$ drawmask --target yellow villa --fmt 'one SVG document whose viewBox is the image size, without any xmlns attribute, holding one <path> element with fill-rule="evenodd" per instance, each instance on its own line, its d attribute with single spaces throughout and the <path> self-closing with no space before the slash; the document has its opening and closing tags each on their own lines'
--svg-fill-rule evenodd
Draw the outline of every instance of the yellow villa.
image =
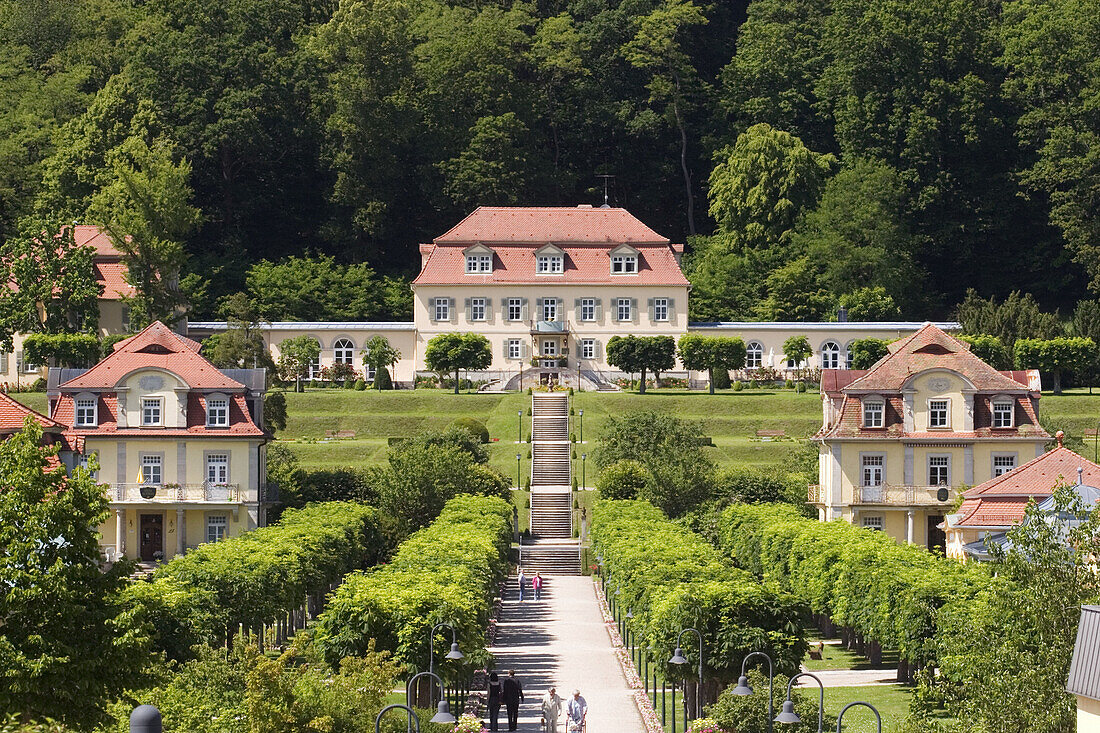
<svg viewBox="0 0 1100 733">
<path fill-rule="evenodd" d="M 167 559 L 201 543 L 239 534 L 266 524 L 265 447 L 268 436 L 261 427 L 265 381 L 264 369 L 218 369 L 199 353 L 199 344 L 155 322 L 134 336 L 115 345 L 115 351 L 90 369 L 50 369 L 48 391 L 50 419 L 64 425 L 83 447 L 81 461 L 96 456 L 99 480 L 107 490 L 113 515 L 100 529 L 102 547 L 109 560 L 121 556 L 148 561 Z"/>
<path fill-rule="evenodd" d="M 941 524 L 963 488 L 988 481 L 1041 455 L 1050 437 L 1038 423 L 1039 379 L 1036 371 L 998 371 L 971 353 L 969 345 L 929 323 L 911 336 L 890 345 L 890 353 L 867 370 L 823 369 L 821 387 L 823 426 L 815 437 L 819 447 L 819 484 L 810 487 L 809 497 L 823 521 L 841 518 L 860 526 L 885 532 L 898 541 L 944 550 L 945 538 Z"/>
</svg>

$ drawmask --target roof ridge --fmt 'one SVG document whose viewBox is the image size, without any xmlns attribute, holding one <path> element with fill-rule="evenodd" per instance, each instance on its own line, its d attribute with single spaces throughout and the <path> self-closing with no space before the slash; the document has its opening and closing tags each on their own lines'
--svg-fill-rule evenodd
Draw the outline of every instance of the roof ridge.
<svg viewBox="0 0 1100 733">
<path fill-rule="evenodd" d="M 966 492 L 964 496 L 971 491 L 976 492 L 969 498 L 983 498 L 986 492 L 998 486 L 1019 476 L 1021 472 L 1043 461 L 1048 460 L 1055 456 L 1060 456 L 1067 453 L 1071 456 L 1093 466 L 1096 470 L 1100 471 L 1100 465 L 1088 459 L 1063 445 L 1059 445 L 1053 449 L 1043 453 L 1013 469 L 974 487 Z M 980 487 L 982 491 L 977 491 Z"/>
</svg>

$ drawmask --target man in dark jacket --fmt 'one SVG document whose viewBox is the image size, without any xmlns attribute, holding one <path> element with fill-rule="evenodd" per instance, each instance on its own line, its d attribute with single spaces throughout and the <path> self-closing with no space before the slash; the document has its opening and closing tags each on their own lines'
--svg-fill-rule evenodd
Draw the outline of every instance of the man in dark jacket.
<svg viewBox="0 0 1100 733">
<path fill-rule="evenodd" d="M 508 731 L 516 731 L 518 727 L 518 712 L 519 706 L 524 698 L 522 685 L 515 675 L 515 670 L 510 670 L 507 677 L 503 681 L 503 700 L 507 710 L 508 726 Z"/>
</svg>

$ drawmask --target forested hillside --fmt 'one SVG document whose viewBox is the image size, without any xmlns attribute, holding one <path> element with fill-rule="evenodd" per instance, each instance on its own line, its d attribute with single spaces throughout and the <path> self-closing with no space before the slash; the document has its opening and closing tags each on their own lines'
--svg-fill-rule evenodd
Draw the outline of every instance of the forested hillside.
<svg viewBox="0 0 1100 733">
<path fill-rule="evenodd" d="M 149 263 L 183 263 L 182 285 L 197 317 L 216 315 L 221 297 L 242 290 L 265 293 L 273 268 L 248 275 L 258 261 L 322 254 L 349 268 L 345 286 L 367 281 L 381 293 L 344 317 L 378 318 L 407 315 L 398 284 L 381 276 L 409 277 L 418 262 L 415 245 L 441 233 L 477 204 L 601 204 L 606 173 L 611 203 L 627 207 L 658 231 L 688 242 L 694 318 L 819 318 L 843 303 L 870 315 L 947 316 L 971 286 L 986 297 L 1030 291 L 1045 310 L 1067 309 L 1100 285 L 1100 118 L 1100 0 L 574 0 L 0 0 L 0 226 L 8 239 L 24 219 L 97 222 L 133 239 Z M 294 281 L 293 269 L 273 275 Z"/>
</svg>

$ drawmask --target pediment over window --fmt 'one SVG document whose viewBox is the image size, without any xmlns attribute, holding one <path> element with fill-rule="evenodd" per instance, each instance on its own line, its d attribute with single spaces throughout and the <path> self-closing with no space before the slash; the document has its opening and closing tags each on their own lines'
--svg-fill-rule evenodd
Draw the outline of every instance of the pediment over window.
<svg viewBox="0 0 1100 733">
<path fill-rule="evenodd" d="M 463 255 L 494 255 L 494 250 L 484 244 L 478 243 L 463 250 Z"/>
<path fill-rule="evenodd" d="M 631 255 L 636 256 L 639 254 L 639 250 L 627 244 L 622 244 L 609 251 L 609 256 Z"/>
<path fill-rule="evenodd" d="M 553 244 L 547 244 L 535 250 L 534 255 L 539 256 L 553 255 L 564 256 L 564 250 Z"/>
</svg>

